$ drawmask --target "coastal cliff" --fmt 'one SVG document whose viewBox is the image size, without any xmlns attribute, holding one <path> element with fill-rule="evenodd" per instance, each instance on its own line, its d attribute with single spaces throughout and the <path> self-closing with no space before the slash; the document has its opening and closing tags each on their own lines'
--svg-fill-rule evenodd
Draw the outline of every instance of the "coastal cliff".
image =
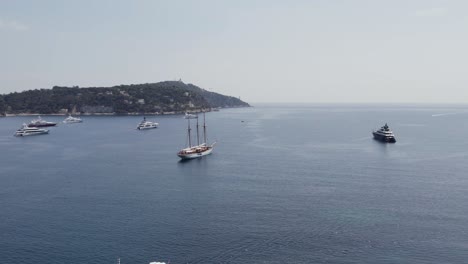
<svg viewBox="0 0 468 264">
<path fill-rule="evenodd" d="M 180 113 L 188 111 L 209 111 L 213 109 L 236 107 L 246 107 L 250 105 L 237 98 L 208 91 L 192 84 L 186 84 L 180 81 L 165 81 L 157 83 L 122 85 L 110 87 L 91 87 L 87 88 L 55 86 L 51 89 L 37 89 L 0 95 L 0 115 L 37 114 L 65 114 L 69 113 L 78 114 L 164 114 Z"/>
</svg>

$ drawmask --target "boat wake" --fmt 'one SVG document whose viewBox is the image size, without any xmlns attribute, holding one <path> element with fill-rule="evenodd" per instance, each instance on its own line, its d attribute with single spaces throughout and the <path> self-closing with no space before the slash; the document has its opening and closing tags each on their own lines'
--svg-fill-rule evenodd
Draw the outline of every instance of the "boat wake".
<svg viewBox="0 0 468 264">
<path fill-rule="evenodd" d="M 432 117 L 437 117 L 451 115 L 463 114 L 467 113 L 467 111 L 464 111 L 460 112 L 456 112 L 446 113 L 432 114 Z"/>
<path fill-rule="evenodd" d="M 425 124 L 409 123 L 400 123 L 397 125 L 407 127 L 423 127 L 428 125 Z"/>
</svg>

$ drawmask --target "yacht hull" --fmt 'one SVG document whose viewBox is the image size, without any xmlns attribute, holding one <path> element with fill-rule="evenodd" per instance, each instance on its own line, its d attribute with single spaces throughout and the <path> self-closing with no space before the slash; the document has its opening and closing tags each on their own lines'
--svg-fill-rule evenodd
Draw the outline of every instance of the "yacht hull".
<svg viewBox="0 0 468 264">
<path fill-rule="evenodd" d="M 82 121 L 78 121 L 80 122 L 62 122 L 65 124 L 71 124 L 82 123 Z"/>
<path fill-rule="evenodd" d="M 14 135 L 18 137 L 31 136 L 44 134 L 48 134 L 50 132 L 48 131 L 40 131 L 42 132 L 38 132 L 22 133 L 17 133 Z"/>
<path fill-rule="evenodd" d="M 158 126 L 153 126 L 149 127 L 137 127 L 138 130 L 145 130 L 158 128 Z"/>
<path fill-rule="evenodd" d="M 207 148 L 209 149 L 200 152 L 188 153 L 183 153 L 179 152 L 177 155 L 183 160 L 186 160 L 198 158 L 211 154 L 213 149 L 212 147 Z"/>
<path fill-rule="evenodd" d="M 48 123 L 46 124 L 28 124 L 28 127 L 50 127 L 58 125 L 55 123 Z"/>
<path fill-rule="evenodd" d="M 63 121 L 64 124 L 72 124 L 77 123 L 81 123 L 84 121 Z"/>
<path fill-rule="evenodd" d="M 382 142 L 389 143 L 396 143 L 396 140 L 394 136 L 386 136 L 379 134 L 375 132 L 371 133 L 373 134 L 374 139 Z"/>
</svg>

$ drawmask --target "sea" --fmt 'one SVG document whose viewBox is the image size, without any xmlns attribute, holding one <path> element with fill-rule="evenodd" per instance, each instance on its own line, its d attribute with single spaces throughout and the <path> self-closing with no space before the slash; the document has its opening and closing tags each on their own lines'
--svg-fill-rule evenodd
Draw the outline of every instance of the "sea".
<svg viewBox="0 0 468 264">
<path fill-rule="evenodd" d="M 259 104 L 249 108 L 232 108 L 206 114 L 208 141 L 217 142 L 211 155 L 182 163 L 176 154 L 187 143 L 187 120 L 181 115 L 147 116 L 148 120 L 158 122 L 160 128 L 144 131 L 134 129 L 144 116 L 83 116 L 84 123 L 59 125 L 50 129 L 50 134 L 20 138 L 13 136 L 15 130 L 35 117 L 29 116 L 0 118 L 0 263 L 63 264 L 96 263 L 147 264 L 153 261 L 172 263 L 406 263 L 468 263 L 468 106 L 446 105 L 352 104 Z M 398 143 L 387 144 L 372 140 L 371 131 L 386 124 L 394 131 Z M 47 121 L 61 122 L 65 116 L 42 116 Z"/>
</svg>

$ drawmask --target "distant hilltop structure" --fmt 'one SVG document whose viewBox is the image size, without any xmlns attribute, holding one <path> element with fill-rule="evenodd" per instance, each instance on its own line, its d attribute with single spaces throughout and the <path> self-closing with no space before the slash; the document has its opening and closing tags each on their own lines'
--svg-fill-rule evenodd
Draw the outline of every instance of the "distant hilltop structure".
<svg viewBox="0 0 468 264">
<path fill-rule="evenodd" d="M 162 114 L 207 111 L 214 109 L 236 107 L 246 107 L 250 105 L 235 97 L 224 95 L 206 90 L 192 84 L 184 84 L 180 78 L 178 81 L 167 81 L 156 83 L 121 85 L 110 87 L 91 87 L 87 88 L 55 86 L 51 89 L 39 89 L 0 95 L 0 115 L 35 114 L 65 114 L 69 113 L 78 114 Z"/>
</svg>

